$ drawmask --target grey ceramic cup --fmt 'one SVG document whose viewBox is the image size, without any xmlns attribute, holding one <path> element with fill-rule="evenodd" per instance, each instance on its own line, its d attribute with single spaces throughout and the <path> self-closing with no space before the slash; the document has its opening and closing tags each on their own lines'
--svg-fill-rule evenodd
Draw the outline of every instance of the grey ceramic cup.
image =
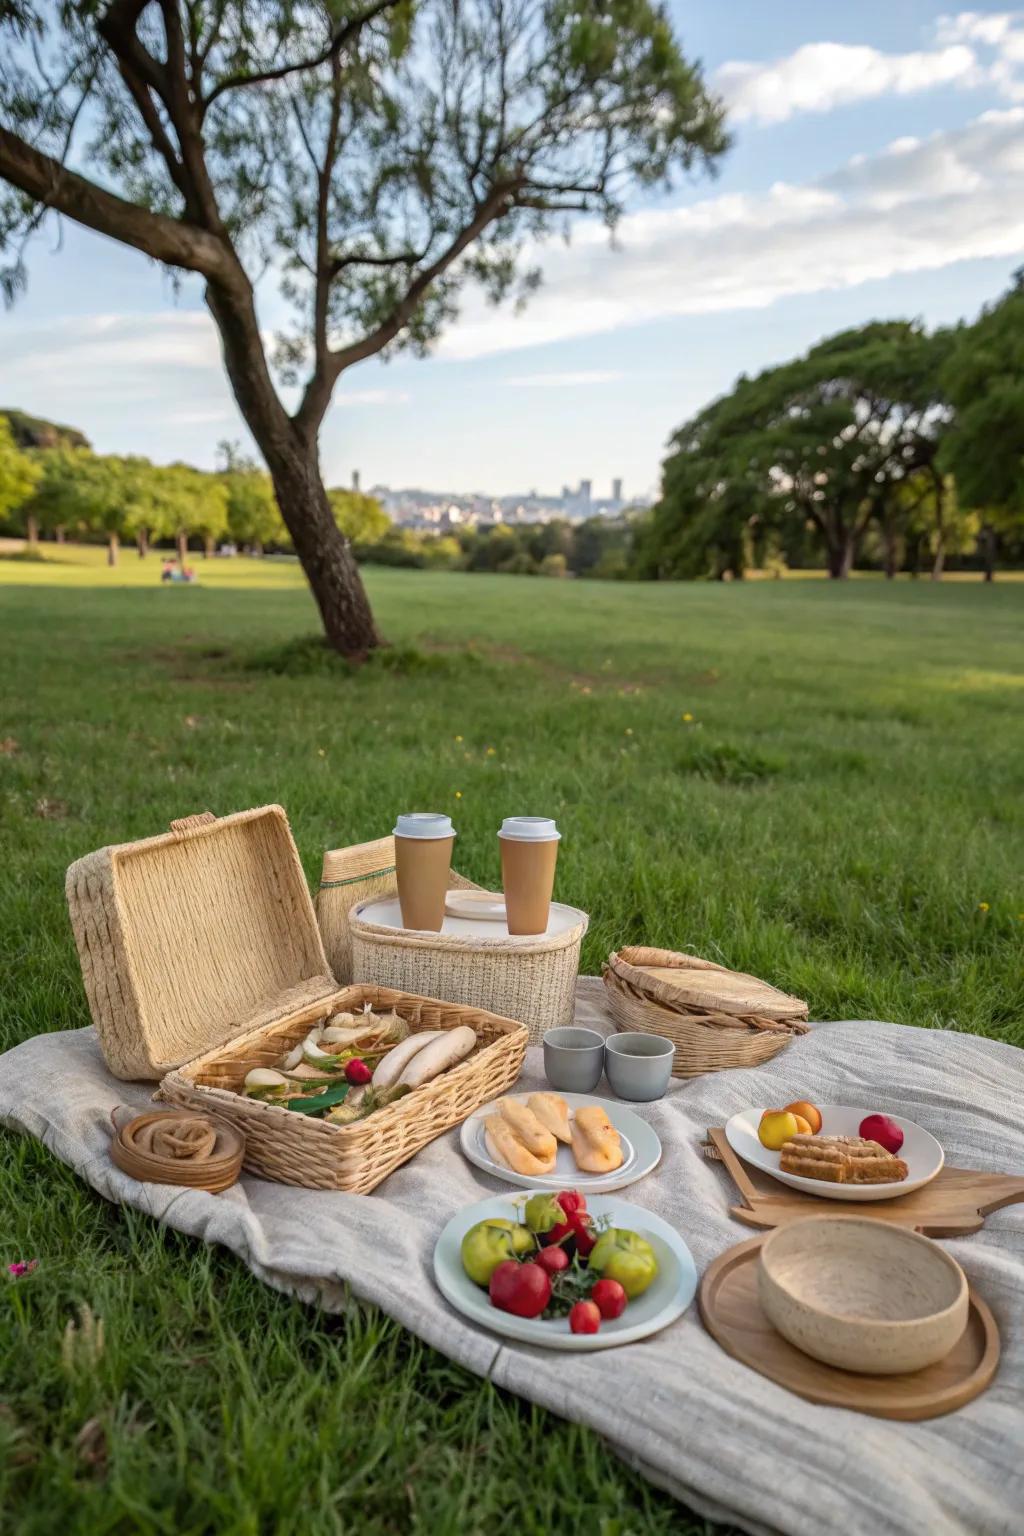
<svg viewBox="0 0 1024 1536">
<path fill-rule="evenodd" d="M 603 1037 L 595 1031 L 583 1028 L 569 1026 L 556 1028 L 544 1033 L 543 1042 L 545 1074 L 552 1087 L 565 1092 L 584 1093 L 591 1092 L 599 1082 L 604 1068 L 605 1054 Z"/>
<path fill-rule="evenodd" d="M 605 1068 L 610 1086 L 619 1098 L 636 1101 L 650 1101 L 661 1097 L 667 1088 L 671 1074 L 675 1048 L 671 1042 L 657 1035 L 638 1032 L 626 1032 L 609 1036 L 606 1042 Z"/>
</svg>

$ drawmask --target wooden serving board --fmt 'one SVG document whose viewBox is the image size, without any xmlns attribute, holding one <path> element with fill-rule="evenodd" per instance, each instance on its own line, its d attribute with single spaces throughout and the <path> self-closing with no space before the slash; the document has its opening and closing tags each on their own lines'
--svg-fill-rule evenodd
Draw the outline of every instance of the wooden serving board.
<svg viewBox="0 0 1024 1536">
<path fill-rule="evenodd" d="M 980 1230 L 987 1215 L 1003 1206 L 1024 1200 L 1024 1177 L 954 1168 L 945 1165 L 932 1182 L 907 1195 L 879 1201 L 853 1202 L 819 1198 L 784 1184 L 762 1171 L 745 1164 L 729 1145 L 723 1128 L 713 1128 L 707 1133 L 743 1200 L 730 1208 L 731 1213 L 750 1227 L 773 1228 L 800 1217 L 811 1215 L 855 1215 L 907 1226 L 932 1237 L 962 1236 Z"/>
<path fill-rule="evenodd" d="M 965 1405 L 986 1389 L 996 1373 L 1001 1347 L 997 1326 L 988 1305 L 971 1288 L 968 1322 L 964 1335 L 946 1358 L 922 1371 L 887 1376 L 867 1375 L 845 1371 L 820 1363 L 787 1342 L 774 1328 L 760 1308 L 757 1290 L 758 1256 L 763 1237 L 753 1238 L 718 1256 L 705 1272 L 699 1290 L 699 1309 L 706 1328 L 727 1353 L 767 1378 L 814 1403 L 845 1408 L 878 1417 L 908 1421 L 935 1418 Z"/>
</svg>

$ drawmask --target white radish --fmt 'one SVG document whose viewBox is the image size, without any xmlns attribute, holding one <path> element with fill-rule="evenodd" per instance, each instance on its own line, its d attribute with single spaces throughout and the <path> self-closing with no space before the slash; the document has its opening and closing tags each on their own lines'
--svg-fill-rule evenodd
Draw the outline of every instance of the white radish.
<svg viewBox="0 0 1024 1536">
<path fill-rule="evenodd" d="M 441 1032 L 441 1037 L 416 1054 L 400 1076 L 399 1082 L 414 1088 L 423 1085 L 458 1063 L 471 1053 L 477 1042 L 476 1034 L 471 1027 L 465 1025 Z"/>
<path fill-rule="evenodd" d="M 244 1086 L 245 1092 L 259 1091 L 271 1088 L 288 1087 L 288 1080 L 281 1072 L 267 1068 L 257 1068 L 249 1071 L 245 1078 Z"/>
<path fill-rule="evenodd" d="M 391 1050 L 380 1062 L 373 1073 L 372 1086 L 375 1090 L 391 1087 L 399 1081 L 406 1067 L 420 1052 L 447 1032 L 441 1031 L 423 1031 L 411 1035 Z"/>
<path fill-rule="evenodd" d="M 300 1063 L 303 1059 L 304 1045 L 300 1041 L 284 1058 L 281 1064 L 283 1071 L 289 1071 L 294 1070 Z"/>
</svg>

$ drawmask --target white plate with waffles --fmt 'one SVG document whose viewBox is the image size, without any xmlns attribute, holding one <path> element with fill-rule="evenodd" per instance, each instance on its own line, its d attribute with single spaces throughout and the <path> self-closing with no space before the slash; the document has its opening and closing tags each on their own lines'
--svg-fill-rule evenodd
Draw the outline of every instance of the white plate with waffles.
<svg viewBox="0 0 1024 1536">
<path fill-rule="evenodd" d="M 866 1184 L 834 1183 L 781 1171 L 779 1152 L 766 1149 L 758 1138 L 758 1128 L 763 1110 L 755 1107 L 733 1115 L 724 1129 L 731 1149 L 747 1162 L 789 1186 L 826 1199 L 861 1202 L 890 1199 L 911 1193 L 932 1181 L 944 1166 L 944 1152 L 938 1141 L 925 1129 L 914 1122 L 881 1110 L 903 1131 L 904 1140 L 898 1155 L 907 1164 L 908 1177 L 901 1181 Z M 822 1117 L 821 1136 L 858 1137 L 860 1123 L 869 1115 L 880 1112 L 878 1108 L 817 1105 Z"/>
</svg>

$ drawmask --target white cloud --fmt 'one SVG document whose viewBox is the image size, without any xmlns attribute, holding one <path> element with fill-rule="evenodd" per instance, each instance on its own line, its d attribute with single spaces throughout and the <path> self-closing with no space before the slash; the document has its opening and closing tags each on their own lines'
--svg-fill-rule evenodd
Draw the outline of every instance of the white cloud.
<svg viewBox="0 0 1024 1536">
<path fill-rule="evenodd" d="M 768 123 L 781 122 L 801 112 L 826 112 L 843 105 L 891 94 L 909 94 L 943 85 L 977 83 L 978 70 L 973 49 L 959 42 L 933 50 L 889 55 L 869 46 L 823 42 L 804 45 L 787 57 L 768 63 L 729 61 L 717 71 L 714 84 L 724 97 L 732 121 L 753 119 Z"/>
<path fill-rule="evenodd" d="M 617 229 L 615 250 L 599 223 L 579 224 L 569 245 L 530 250 L 528 260 L 542 262 L 545 284 L 522 315 L 490 309 L 482 299 L 467 304 L 462 321 L 443 339 L 442 354 L 465 359 L 653 321 L 662 317 L 760 308 L 788 296 L 840 289 L 905 273 L 938 269 L 966 259 L 1013 256 L 1024 251 L 1024 107 L 987 113 L 965 127 L 918 140 L 900 139 L 879 155 L 858 158 L 826 178 L 804 186 L 781 183 L 760 194 L 720 195 L 681 208 L 649 210 L 624 217 Z"/>
<path fill-rule="evenodd" d="M 513 377 L 501 381 L 507 386 L 525 388 L 546 388 L 600 385 L 617 381 L 623 377 L 620 372 L 609 370 L 590 370 L 592 371 L 540 373 Z"/>
<path fill-rule="evenodd" d="M 358 391 L 336 393 L 332 403 L 349 406 L 371 406 L 407 403 L 410 398 L 409 392 L 384 389 L 366 389 Z"/>
</svg>

